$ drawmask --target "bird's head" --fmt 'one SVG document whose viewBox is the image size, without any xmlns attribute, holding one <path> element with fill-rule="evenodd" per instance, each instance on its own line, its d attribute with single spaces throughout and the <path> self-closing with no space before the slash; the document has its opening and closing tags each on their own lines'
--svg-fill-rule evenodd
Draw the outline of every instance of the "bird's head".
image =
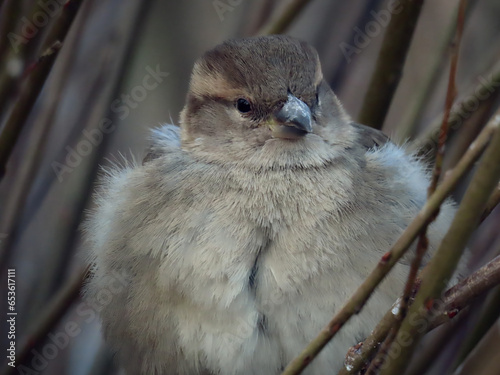
<svg viewBox="0 0 500 375">
<path fill-rule="evenodd" d="M 270 158 L 280 165 L 291 165 L 296 163 L 294 156 L 301 152 L 303 161 L 307 150 L 318 152 L 328 144 L 323 156 L 311 155 L 317 159 L 332 157 L 332 146 L 349 147 L 353 137 L 348 118 L 335 95 L 324 80 L 317 52 L 307 43 L 285 36 L 266 36 L 227 41 L 204 54 L 194 66 L 186 104 L 181 114 L 182 142 L 184 148 L 213 161 L 226 161 L 265 163 Z"/>
</svg>

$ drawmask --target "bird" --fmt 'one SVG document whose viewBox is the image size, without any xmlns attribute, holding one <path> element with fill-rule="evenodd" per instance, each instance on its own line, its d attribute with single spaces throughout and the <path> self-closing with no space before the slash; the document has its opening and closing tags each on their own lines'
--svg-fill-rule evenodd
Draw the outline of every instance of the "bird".
<svg viewBox="0 0 500 375">
<path fill-rule="evenodd" d="M 127 374 L 186 375 L 277 375 L 318 334 L 386 253 L 425 203 L 430 172 L 424 163 L 379 131 L 353 121 L 323 77 L 318 53 L 310 44 L 290 36 L 274 35 L 228 40 L 206 52 L 194 65 L 184 108 L 180 114 L 180 126 L 168 124 L 152 130 L 143 162 L 131 161 L 105 170 L 95 196 L 95 204 L 84 225 L 93 275 L 86 287 L 85 298 L 98 302 L 104 337 Z M 345 354 L 351 346 L 364 339 L 403 291 L 412 254 L 403 258 L 371 296 L 362 311 L 351 319 L 302 373 L 312 375 L 335 373 L 344 366 Z M 428 230 L 429 252 L 433 252 L 448 229 L 456 207 L 448 200 Z"/>
</svg>

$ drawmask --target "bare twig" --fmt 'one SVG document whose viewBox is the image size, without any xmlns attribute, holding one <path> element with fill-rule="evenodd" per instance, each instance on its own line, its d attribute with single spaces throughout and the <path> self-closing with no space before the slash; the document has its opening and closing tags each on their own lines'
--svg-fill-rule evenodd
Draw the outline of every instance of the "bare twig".
<svg viewBox="0 0 500 375">
<path fill-rule="evenodd" d="M 460 336 L 460 328 L 470 316 L 471 306 L 468 306 L 446 323 L 441 326 L 437 331 L 427 337 L 421 348 L 411 361 L 407 373 L 404 375 L 416 375 L 429 374 L 427 371 L 432 367 L 441 354 L 447 350 L 452 342 Z"/>
<path fill-rule="evenodd" d="M 75 275 L 60 291 L 53 299 L 49 305 L 49 307 L 44 313 L 33 330 L 19 346 L 20 350 L 16 360 L 16 367 L 11 367 L 12 366 L 5 365 L 1 373 L 3 375 L 13 375 L 18 373 L 16 368 L 18 366 L 26 362 L 31 352 L 31 350 L 45 340 L 50 331 L 60 320 L 78 298 L 80 293 L 81 287 L 89 272 L 89 266 L 84 271 Z"/>
<path fill-rule="evenodd" d="M 82 0 L 69 0 L 64 6 L 63 11 L 60 17 L 53 27 L 46 41 L 44 51 L 40 59 L 35 65 L 30 72 L 21 94 L 0 136 L 0 179 L 3 177 L 8 159 L 14 147 L 23 127 L 23 125 L 29 114 L 42 88 L 55 60 L 58 51 L 61 47 L 64 40 L 81 4 Z"/>
<path fill-rule="evenodd" d="M 500 202 L 500 183 L 490 197 L 488 201 L 484 213 L 483 211 L 483 215 L 481 218 L 481 222 L 484 221 Z"/>
<path fill-rule="evenodd" d="M 471 374 L 492 375 L 498 374 L 498 343 L 500 339 L 500 320 L 497 320 L 497 324 L 493 324 L 485 335 L 478 344 L 468 356 L 463 365 L 458 368 L 454 374 L 455 375 L 467 375 Z"/>
<path fill-rule="evenodd" d="M 496 131 L 490 144 L 487 148 L 481 162 L 478 167 L 459 207 L 451 226 L 423 275 L 421 287 L 411 308 L 408 315 L 428 321 L 434 317 L 437 312 L 433 305 L 439 298 L 442 291 L 457 265 L 468 240 L 479 221 L 488 199 L 498 183 L 500 176 L 500 131 Z M 408 346 L 402 347 L 400 355 L 389 363 L 382 371 L 381 375 L 402 374 L 406 368 L 415 347 L 424 333 L 407 316 L 401 326 L 399 335 L 412 338 Z M 489 123 L 497 129 L 500 125 L 500 110 Z M 475 148 L 474 143 L 468 149 Z"/>
<path fill-rule="evenodd" d="M 489 293 L 482 306 L 479 312 L 476 314 L 474 326 L 468 333 L 467 337 L 462 340 L 460 347 L 456 354 L 454 363 L 449 369 L 456 369 L 476 346 L 492 325 L 497 320 L 500 315 L 500 304 L 497 302 L 500 301 L 500 286 L 497 286 Z M 500 238 L 498 238 L 492 245 L 489 252 L 496 255 L 497 257 L 500 256 Z"/>
<path fill-rule="evenodd" d="M 2 9 L 2 13 L 5 19 L 1 21 L 5 29 L 1 31 L 2 42 L 5 43 L 1 48 L 0 57 L 0 113 L 3 114 L 7 108 L 14 90 L 21 78 L 22 73 L 26 65 L 25 57 L 28 44 L 31 40 L 30 38 L 24 38 L 18 24 L 17 28 L 11 29 L 20 18 L 22 10 L 22 1 L 14 0 L 10 0 L 5 5 L 5 9 Z M 14 44 L 14 38 L 21 38 L 22 42 Z M 7 41 L 13 42 L 9 49 Z"/>
<path fill-rule="evenodd" d="M 446 291 L 443 296 L 443 309 L 426 329 L 427 332 L 435 328 L 452 320 L 455 316 L 475 299 L 500 284 L 500 256 L 498 256 L 474 273 Z M 392 325 L 396 323 L 397 318 L 394 313 L 399 307 L 399 299 L 384 316 L 368 338 L 364 341 L 357 355 L 351 356 L 349 370 L 345 367 L 338 372 L 338 375 L 353 375 L 359 372 L 363 366 L 370 358 L 373 354 L 381 341 L 386 337 Z"/>
<path fill-rule="evenodd" d="M 22 130 L 22 126 L 25 122 L 44 84 L 46 79 L 50 72 L 58 52 L 62 46 L 60 42 L 57 42 L 44 52 L 39 60 L 31 70 L 23 88 L 21 94 L 8 119 L 0 136 L 0 180 L 5 172 L 6 165 L 11 153 Z"/>
<path fill-rule="evenodd" d="M 93 126 L 97 127 L 100 119 L 110 111 L 109 104 L 122 90 L 121 83 L 129 64 L 132 60 L 130 56 L 138 39 L 136 38 L 149 7 L 151 1 L 138 0 L 127 4 L 125 15 L 112 31 L 122 36 L 121 37 L 109 39 L 107 44 L 102 47 L 108 57 L 100 67 L 101 72 L 95 80 L 95 85 L 99 88 L 100 96 L 95 95 L 95 90 L 90 92 L 89 99 L 98 98 L 89 102 L 89 106 L 82 106 L 81 118 Z M 87 162 L 79 168 L 86 168 L 82 174 L 83 183 L 77 185 L 79 189 L 74 191 L 72 200 L 66 208 L 76 212 L 68 216 L 72 218 L 63 224 L 58 233 L 60 240 L 51 246 L 64 248 L 68 254 L 75 247 L 76 236 L 81 214 L 91 191 L 92 183 L 102 151 L 106 143 L 103 139 L 92 155 L 88 157 Z M 56 325 L 78 295 L 82 280 L 81 274 L 77 279 L 72 279 L 54 299 L 45 313 L 35 323 L 36 328 L 30 336 L 30 340 L 19 346 L 19 354 L 17 365 L 31 360 L 31 349 L 42 342 L 47 337 L 47 333 Z M 13 374 L 14 369 L 7 367 L 2 374 Z M 56 270 L 67 270 L 64 264 Z M 53 263 L 62 263 L 60 259 L 55 259 Z M 59 275 L 53 274 L 51 280 L 52 281 Z M 90 114 L 90 118 L 86 117 Z"/>
<path fill-rule="evenodd" d="M 463 340 L 455 360 L 455 362 L 450 368 L 456 369 L 467 357 L 474 349 L 490 328 L 500 316 L 500 305 L 498 302 L 500 299 L 500 287 L 496 287 L 488 296 L 481 310 L 475 320 L 476 323 L 472 330 L 465 340 Z"/>
<path fill-rule="evenodd" d="M 449 124 L 449 117 L 454 100 L 456 96 L 456 74 L 458 62 L 459 52 L 465 20 L 466 0 L 460 0 L 457 24 L 457 31 L 453 42 L 450 68 L 448 86 L 445 104 L 444 114 L 438 138 L 438 147 L 435 160 L 435 164 L 432 175 L 431 183 L 429 189 L 429 195 L 435 190 L 441 175 L 446 142 L 448 134 Z"/>
<path fill-rule="evenodd" d="M 123 92 L 122 81 L 131 61 L 131 55 L 138 40 L 137 36 L 141 30 L 141 26 L 150 4 L 151 0 L 135 0 L 127 3 L 120 19 L 109 31 L 114 35 L 120 35 L 120 38 L 107 38 L 105 43 L 99 45 L 99 58 L 97 74 L 93 75 L 91 89 L 80 99 L 82 103 L 73 121 L 89 131 L 99 128 L 103 118 L 114 118 L 110 111 L 110 103 Z M 57 226 L 57 234 L 51 244 L 55 255 L 48 266 L 50 270 L 45 270 L 44 284 L 39 285 L 37 292 L 42 295 L 49 294 L 61 283 L 61 277 L 73 258 L 72 252 L 79 237 L 78 228 L 83 217 L 85 208 L 93 190 L 93 184 L 105 149 L 109 140 L 116 132 L 106 134 L 102 133 L 103 138 L 81 162 L 78 168 L 78 172 L 71 173 L 71 183 L 69 176 L 65 179 L 73 185 L 71 197 L 65 206 L 66 211 L 69 219 Z M 72 135 L 74 141 L 73 148 L 83 135 L 81 128 L 76 127 Z"/>
<path fill-rule="evenodd" d="M 341 369 L 338 373 L 338 375 L 352 375 L 357 374 L 372 357 L 374 355 L 380 344 L 387 336 L 392 325 L 396 323 L 396 316 L 393 312 L 393 310 L 398 308 L 399 304 L 399 299 L 395 303 L 379 322 L 375 328 L 362 344 L 356 355 L 350 355 L 349 362 L 349 366 Z"/>
<path fill-rule="evenodd" d="M 431 325 L 431 329 L 449 320 L 451 315 L 461 310 L 470 303 L 471 300 L 481 294 L 500 284 L 500 254 L 477 271 L 448 290 L 444 293 L 445 309 L 442 313 L 437 315 Z"/>
<path fill-rule="evenodd" d="M 70 0 L 63 6 L 63 11 L 57 21 L 53 26 L 44 41 L 42 51 L 52 44 L 57 41 L 63 42 L 66 37 L 73 22 L 83 1 L 84 0 Z"/>
<path fill-rule="evenodd" d="M 54 118 L 60 105 L 61 96 L 68 81 L 68 77 L 77 55 L 76 50 L 80 44 L 85 18 L 79 22 L 80 32 L 76 33 L 77 37 L 70 41 L 69 47 L 63 54 L 60 69 L 47 89 L 41 101 L 41 111 L 37 115 L 30 133 L 27 137 L 27 145 L 22 156 L 23 162 L 13 173 L 13 181 L 9 199 L 3 208 L 0 220 L 0 232 L 10 234 L 7 238 L 0 243 L 0 270 L 5 269 L 14 243 L 18 235 L 19 221 L 24 212 L 26 202 L 40 165 L 50 129 L 54 123 Z M 88 13 L 84 8 L 84 13 Z"/>
<path fill-rule="evenodd" d="M 392 138 L 400 142 L 404 142 L 409 139 L 414 139 L 416 135 L 416 131 L 425 109 L 432 97 L 432 93 L 436 92 L 439 79 L 443 72 L 445 66 L 448 66 L 444 62 L 448 53 L 446 52 L 449 48 L 457 28 L 457 13 L 461 4 L 457 4 L 457 8 L 450 18 L 450 22 L 442 34 L 438 35 L 439 39 L 438 45 L 436 51 L 428 51 L 428 57 L 429 65 L 422 77 L 422 79 L 415 83 L 415 89 L 410 101 L 399 122 L 396 133 Z M 467 13 L 471 15 L 477 2 L 467 2 Z M 436 137 L 439 131 L 439 122 L 436 129 Z"/>
<path fill-rule="evenodd" d="M 322 349 L 335 335 L 350 317 L 360 311 L 377 285 L 381 282 L 390 270 L 403 255 L 416 238 L 428 220 L 432 217 L 451 191 L 479 157 L 489 141 L 492 135 L 498 127 L 498 120 L 490 122 L 483 130 L 474 143 L 474 147 L 470 147 L 454 169 L 448 172 L 447 178 L 440 184 L 421 210 L 393 246 L 390 251 L 385 254 L 375 268 L 356 291 L 343 306 L 340 310 L 320 333 L 286 368 L 282 374 L 286 375 L 299 374 L 318 354 Z"/>
<path fill-rule="evenodd" d="M 277 19 L 272 20 L 260 30 L 257 34 L 258 35 L 280 34 L 284 32 L 298 16 L 302 10 L 311 0 L 293 0 L 292 2 Z"/>
<path fill-rule="evenodd" d="M 490 71 L 479 76 L 480 84 L 468 93 L 463 100 L 455 103 L 450 113 L 448 123 L 450 135 L 457 131 L 461 126 L 465 119 L 469 118 L 473 112 L 480 110 L 496 99 L 496 95 L 500 89 L 500 63 L 494 66 Z M 435 119 L 427 132 L 410 144 L 412 150 L 418 151 L 419 155 L 429 156 L 437 148 L 438 136 L 443 114 L 441 114 Z"/>
<path fill-rule="evenodd" d="M 401 11 L 393 15 L 385 33 L 381 48 L 372 77 L 367 90 L 359 117 L 359 122 L 381 130 L 395 91 L 399 83 L 406 57 L 420 13 L 423 4 L 423 0 L 405 0 L 400 2 Z"/>
<path fill-rule="evenodd" d="M 9 33 L 13 31 L 16 26 L 16 22 L 20 19 L 19 15 L 21 14 L 22 8 L 22 1 L 16 0 L 8 0 L 3 6 L 1 10 L 0 27 L 0 61 L 1 59 L 0 68 L 5 69 L 4 62 L 5 64 L 6 49 L 7 51 L 9 40 Z"/>
<path fill-rule="evenodd" d="M 449 128 L 448 123 L 450 113 L 456 93 L 456 74 L 460 47 L 465 21 L 466 0 L 460 0 L 455 39 L 452 46 L 452 52 L 447 93 L 446 98 L 444 115 L 439 135 L 438 146 L 435 163 L 428 192 L 428 198 L 434 193 L 441 175 L 447 137 Z M 365 375 L 375 375 L 378 370 L 383 363 L 389 349 L 399 330 L 400 326 L 406 315 L 411 294 L 414 288 L 415 281 L 423 259 L 428 249 L 428 244 L 427 231 L 428 227 L 435 219 L 439 213 L 439 209 L 434 216 L 430 218 L 420 233 L 415 256 L 411 264 L 408 277 L 398 311 L 396 323 L 392 327 L 379 352 L 368 369 Z"/>
<path fill-rule="evenodd" d="M 35 62 L 41 53 L 49 48 L 54 43 L 47 43 L 45 48 L 40 51 L 37 47 L 40 45 L 39 41 L 43 37 L 45 29 L 51 27 L 52 20 L 36 27 L 29 31 L 22 20 L 20 23 L 22 12 L 11 11 L 13 13 L 8 13 L 7 17 L 12 20 L 17 20 L 17 27 L 4 38 L 10 42 L 10 47 L 4 53 L 0 53 L 0 113 L 5 113 L 10 103 L 15 99 L 24 78 L 23 73 L 27 66 Z M 45 12 L 42 2 L 32 2 L 30 14 L 25 18 L 32 20 L 41 14 Z M 23 2 L 15 0 L 16 4 L 23 5 Z M 58 5 L 62 8 L 64 6 Z"/>
<path fill-rule="evenodd" d="M 396 139 L 404 142 L 408 139 L 414 137 L 417 126 L 426 105 L 438 81 L 443 69 L 445 56 L 453 37 L 456 32 L 456 22 L 457 18 L 455 12 L 445 30 L 439 37 L 440 38 L 437 50 L 433 53 L 429 53 L 429 65 L 425 73 L 420 81 L 416 82 L 415 90 L 402 117 L 396 130 Z"/>
</svg>

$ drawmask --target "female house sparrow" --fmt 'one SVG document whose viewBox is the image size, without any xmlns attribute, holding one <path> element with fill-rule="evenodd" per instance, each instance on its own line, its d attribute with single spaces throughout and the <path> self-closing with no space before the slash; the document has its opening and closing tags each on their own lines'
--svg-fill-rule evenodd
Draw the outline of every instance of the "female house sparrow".
<svg viewBox="0 0 500 375">
<path fill-rule="evenodd" d="M 306 43 L 284 36 L 270 36 L 228 41 L 209 51 L 195 64 L 180 127 L 168 125 L 153 131 L 151 146 L 142 165 L 132 165 L 111 171 L 102 185 L 97 208 L 85 225 L 95 267 L 87 292 L 89 298 L 97 298 L 102 290 L 114 290 L 101 312 L 105 335 L 128 374 L 175 374 L 266 375 L 277 374 L 312 340 L 387 251 L 425 202 L 428 177 L 422 165 L 375 130 L 353 123 L 323 78 L 317 52 Z M 403 262 L 394 269 L 358 316 L 352 319 L 303 373 L 327 375 L 341 368 L 347 348 L 366 336 L 401 292 L 408 265 Z M 451 219 L 453 207 L 447 203 L 429 231 L 430 250 L 438 244 Z M 126 288 L 111 288 L 113 271 L 125 276 Z"/>
</svg>

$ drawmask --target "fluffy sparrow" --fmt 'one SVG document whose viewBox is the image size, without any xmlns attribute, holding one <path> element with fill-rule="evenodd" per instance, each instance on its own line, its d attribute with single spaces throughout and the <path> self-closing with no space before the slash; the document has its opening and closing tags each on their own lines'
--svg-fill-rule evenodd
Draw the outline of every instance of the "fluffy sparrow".
<svg viewBox="0 0 500 375">
<path fill-rule="evenodd" d="M 379 132 L 352 122 L 323 78 L 317 52 L 306 43 L 286 36 L 270 36 L 228 41 L 205 53 L 195 64 L 179 127 L 167 125 L 152 132 L 151 144 L 143 163 L 113 169 L 104 179 L 97 200 L 98 205 L 86 224 L 95 274 L 87 289 L 87 297 L 102 301 L 101 314 L 105 336 L 128 374 L 277 375 L 320 331 L 400 235 L 425 202 L 428 177 L 425 167 Z M 362 312 L 349 321 L 303 374 L 332 374 L 342 366 L 348 348 L 365 337 L 402 291 L 409 263 L 402 261 L 369 300 Z M 430 250 L 438 244 L 451 219 L 453 207 L 448 203 L 429 230 Z M 123 280 L 119 289 L 112 275 L 119 275 Z"/>
</svg>

